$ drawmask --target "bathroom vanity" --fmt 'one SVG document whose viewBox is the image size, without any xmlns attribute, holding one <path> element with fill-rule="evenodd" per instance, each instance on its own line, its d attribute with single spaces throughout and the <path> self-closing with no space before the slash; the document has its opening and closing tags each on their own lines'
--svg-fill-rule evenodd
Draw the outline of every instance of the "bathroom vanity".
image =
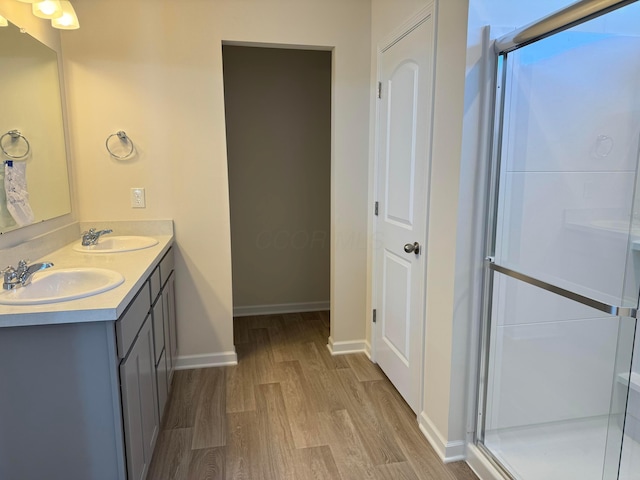
<svg viewBox="0 0 640 480">
<path fill-rule="evenodd" d="M 136 251 L 106 254 L 84 253 L 73 251 L 74 242 L 41 258 L 54 263 L 53 269 L 64 267 L 90 267 L 110 269 L 121 273 L 126 280 L 120 286 L 96 295 L 69 301 L 39 305 L 0 305 L 0 478 L 26 480 L 46 478 L 72 480 L 140 480 L 146 477 L 160 427 L 163 412 L 169 397 L 177 350 L 175 306 L 173 235 L 153 235 L 157 245 Z"/>
</svg>

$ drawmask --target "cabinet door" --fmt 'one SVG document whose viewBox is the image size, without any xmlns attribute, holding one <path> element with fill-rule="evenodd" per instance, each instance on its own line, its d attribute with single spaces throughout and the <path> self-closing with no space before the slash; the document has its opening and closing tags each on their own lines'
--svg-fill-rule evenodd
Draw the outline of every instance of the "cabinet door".
<svg viewBox="0 0 640 480">
<path fill-rule="evenodd" d="M 124 422 L 125 444 L 127 461 L 128 479 L 133 480 L 144 480 L 148 469 L 159 427 L 156 396 L 156 378 L 154 356 L 153 335 L 150 316 L 147 316 L 135 342 L 128 355 L 120 365 L 121 388 Z"/>
<path fill-rule="evenodd" d="M 158 405 L 159 417 L 162 421 L 163 414 L 167 399 L 168 395 L 168 374 L 166 362 L 166 351 L 163 351 L 160 359 L 156 368 L 157 379 L 158 401 Z"/>
<path fill-rule="evenodd" d="M 169 390 L 171 387 L 171 382 L 177 354 L 177 334 L 176 319 L 175 296 L 175 276 L 173 272 L 164 287 L 163 292 L 165 323 L 165 332 L 169 334 L 165 336 L 165 344 L 169 382 Z"/>
<path fill-rule="evenodd" d="M 170 348 L 172 359 L 173 359 L 172 364 L 173 366 L 175 363 L 175 359 L 177 355 L 177 330 L 176 317 L 175 294 L 175 276 L 173 273 L 169 281 L 168 308 L 169 321 L 170 337 Z"/>
<path fill-rule="evenodd" d="M 162 299 L 158 298 L 152 308 L 153 331 L 154 335 L 154 344 L 155 360 L 154 364 L 158 363 L 165 348 L 165 338 L 166 336 L 165 332 L 167 328 L 166 324 L 164 311 L 166 308 Z"/>
</svg>

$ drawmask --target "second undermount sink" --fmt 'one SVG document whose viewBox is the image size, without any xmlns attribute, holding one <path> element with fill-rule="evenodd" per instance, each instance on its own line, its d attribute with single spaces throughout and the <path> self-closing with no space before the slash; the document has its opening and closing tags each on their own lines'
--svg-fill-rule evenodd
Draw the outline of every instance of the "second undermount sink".
<svg viewBox="0 0 640 480">
<path fill-rule="evenodd" d="M 92 296 L 115 288 L 124 282 L 124 277 L 116 271 L 98 268 L 67 268 L 55 270 L 48 270 L 34 273 L 32 281 L 29 285 L 0 293 L 0 304 L 9 305 L 34 305 L 59 302 Z"/>
<path fill-rule="evenodd" d="M 113 253 L 133 251 L 148 248 L 158 244 L 158 240 L 151 237 L 141 236 L 105 236 L 100 238 L 95 245 L 84 246 L 79 242 L 72 247 L 76 251 L 87 253 Z"/>
</svg>

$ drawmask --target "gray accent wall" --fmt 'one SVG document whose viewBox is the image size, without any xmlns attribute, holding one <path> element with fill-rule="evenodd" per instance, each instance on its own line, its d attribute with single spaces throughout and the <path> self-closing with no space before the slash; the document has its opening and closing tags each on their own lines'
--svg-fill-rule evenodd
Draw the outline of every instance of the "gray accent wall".
<svg viewBox="0 0 640 480">
<path fill-rule="evenodd" d="M 224 84 L 231 220 L 233 307 L 329 302 L 330 270 L 331 117 L 331 51 L 323 51 L 246 47 L 224 45 L 223 51 Z"/>
</svg>

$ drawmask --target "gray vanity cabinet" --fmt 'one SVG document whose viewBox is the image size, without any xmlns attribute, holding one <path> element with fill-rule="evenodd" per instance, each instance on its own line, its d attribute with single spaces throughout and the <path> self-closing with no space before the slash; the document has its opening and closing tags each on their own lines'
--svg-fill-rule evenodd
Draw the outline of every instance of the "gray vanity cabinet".
<svg viewBox="0 0 640 480">
<path fill-rule="evenodd" d="M 0 480 L 62 479 L 67 480 L 142 480 L 146 478 L 159 432 L 162 411 L 168 399 L 170 372 L 175 363 L 175 305 L 173 279 L 173 257 L 170 249 L 160 262 L 156 261 L 149 277 L 144 278 L 138 291 L 117 320 L 98 320 L 89 318 L 85 321 L 66 323 L 64 314 L 46 313 L 48 323 L 0 328 Z"/>
</svg>

